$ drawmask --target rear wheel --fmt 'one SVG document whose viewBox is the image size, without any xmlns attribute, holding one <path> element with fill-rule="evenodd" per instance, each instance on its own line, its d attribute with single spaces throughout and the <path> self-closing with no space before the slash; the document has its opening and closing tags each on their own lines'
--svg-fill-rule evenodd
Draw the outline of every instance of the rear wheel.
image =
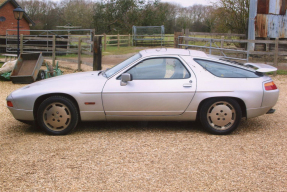
<svg viewBox="0 0 287 192">
<path fill-rule="evenodd" d="M 78 111 L 74 103 L 69 99 L 65 97 L 59 96 L 52 96 L 43 101 L 40 105 L 38 111 L 37 116 L 37 120 L 39 125 L 43 130 L 49 134 L 54 135 L 64 135 L 69 133 L 70 132 L 75 128 L 78 123 L 79 117 Z"/>
<path fill-rule="evenodd" d="M 203 104 L 201 109 L 200 110 L 200 120 L 204 128 L 211 133 L 221 135 L 228 134 L 235 130 L 238 126 L 240 122 L 242 115 L 241 109 L 239 105 L 234 99 L 228 98 L 215 98 L 207 101 Z"/>
</svg>

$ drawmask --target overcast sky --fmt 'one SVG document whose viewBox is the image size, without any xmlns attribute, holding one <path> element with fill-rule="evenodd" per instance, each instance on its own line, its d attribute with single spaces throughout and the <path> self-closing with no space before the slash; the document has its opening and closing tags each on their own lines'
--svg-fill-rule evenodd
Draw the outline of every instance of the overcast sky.
<svg viewBox="0 0 287 192">
<path fill-rule="evenodd" d="M 167 2 L 172 3 L 179 4 L 183 7 L 186 7 L 191 6 L 195 4 L 210 5 L 212 5 L 212 2 L 218 1 L 216 0 L 159 0 L 162 2 Z M 59 2 L 61 0 L 51 0 L 55 2 Z M 93 0 L 95 1 L 97 0 L 95 0 Z M 98 0 L 99 1 L 101 0 Z"/>
<path fill-rule="evenodd" d="M 192 5 L 196 4 L 209 5 L 213 5 L 211 4 L 217 0 L 161 0 L 161 2 L 167 2 L 172 3 L 179 4 L 184 7 L 192 6 Z"/>
</svg>

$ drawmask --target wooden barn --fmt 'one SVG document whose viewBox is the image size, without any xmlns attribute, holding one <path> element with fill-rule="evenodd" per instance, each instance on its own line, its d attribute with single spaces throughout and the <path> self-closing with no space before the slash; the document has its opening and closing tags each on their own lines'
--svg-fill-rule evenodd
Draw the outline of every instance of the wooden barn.
<svg viewBox="0 0 287 192">
<path fill-rule="evenodd" d="M 15 32 L 10 32 L 9 35 L 16 35 L 17 33 L 17 20 L 14 17 L 13 10 L 19 6 L 19 4 L 14 0 L 0 0 L 0 35 L 6 36 L 6 30 L 8 29 L 12 29 L 16 30 Z M 21 30 L 30 30 L 30 26 L 34 26 L 35 24 L 24 11 L 23 19 L 19 21 L 20 29 Z M 21 32 L 20 30 L 20 34 L 26 35 L 30 35 L 30 31 L 25 31 Z"/>
</svg>

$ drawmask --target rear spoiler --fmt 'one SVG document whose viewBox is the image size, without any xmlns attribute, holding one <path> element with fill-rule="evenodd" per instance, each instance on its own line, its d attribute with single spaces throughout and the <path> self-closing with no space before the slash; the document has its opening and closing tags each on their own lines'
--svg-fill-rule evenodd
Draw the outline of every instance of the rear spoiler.
<svg viewBox="0 0 287 192">
<path fill-rule="evenodd" d="M 277 71 L 277 68 L 274 67 L 266 64 L 248 63 L 243 64 L 248 67 L 250 67 L 255 68 L 256 72 L 264 73 Z"/>
</svg>

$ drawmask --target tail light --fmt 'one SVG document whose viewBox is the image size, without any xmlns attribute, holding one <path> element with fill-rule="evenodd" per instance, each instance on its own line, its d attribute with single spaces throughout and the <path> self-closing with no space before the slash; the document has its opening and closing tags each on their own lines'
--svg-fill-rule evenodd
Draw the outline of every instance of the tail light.
<svg viewBox="0 0 287 192">
<path fill-rule="evenodd" d="M 273 81 L 271 82 L 265 83 L 264 86 L 266 91 L 272 90 L 276 90 L 277 88 L 277 87 Z"/>
<path fill-rule="evenodd" d="M 11 101 L 7 101 L 7 106 L 9 107 L 13 107 L 13 103 Z"/>
</svg>

